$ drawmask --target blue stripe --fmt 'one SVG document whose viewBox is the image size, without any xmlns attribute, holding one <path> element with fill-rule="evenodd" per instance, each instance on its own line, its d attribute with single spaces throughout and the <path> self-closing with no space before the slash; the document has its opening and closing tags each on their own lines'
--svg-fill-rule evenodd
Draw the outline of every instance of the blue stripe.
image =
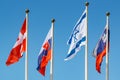
<svg viewBox="0 0 120 80">
<path fill-rule="evenodd" d="M 107 30 L 106 32 L 107 29 L 105 29 L 103 34 L 102 35 L 102 36 L 98 44 L 97 52 L 97 56 L 98 55 L 104 50 L 106 46 L 106 42 L 105 41 L 104 43 L 102 38 L 105 34 L 106 35 Z M 109 37 L 109 30 L 108 32 L 108 37 Z M 108 39 L 109 39 L 109 38 L 108 38 Z"/>
<path fill-rule="evenodd" d="M 72 34 L 68 42 L 68 44 L 71 44 L 72 40 L 73 34 Z"/>
<path fill-rule="evenodd" d="M 80 23 L 81 25 L 81 23 L 84 19 L 86 16 L 86 12 L 82 17 L 78 23 L 77 25 L 76 23 L 76 26 L 74 30 L 76 30 L 77 26 L 79 26 Z"/>
<path fill-rule="evenodd" d="M 99 45 L 97 51 L 97 55 L 99 55 L 99 53 L 100 53 L 104 50 L 106 43 L 104 43 L 102 39 L 101 39 L 99 43 Z"/>
<path fill-rule="evenodd" d="M 43 50 L 38 57 L 38 65 L 37 70 L 41 69 L 40 68 L 41 61 L 43 56 L 47 56 L 48 50 L 52 49 L 51 48 L 52 39 L 51 37 L 48 41 L 49 45 L 49 49 L 47 50 L 43 49 Z"/>
<path fill-rule="evenodd" d="M 77 42 L 75 48 L 73 48 L 66 58 L 67 58 L 74 54 L 76 49 L 77 48 L 81 45 L 80 44 L 86 40 L 86 39 L 85 35 L 82 39 Z"/>
<path fill-rule="evenodd" d="M 86 12 L 82 17 L 78 23 L 79 24 L 76 24 L 72 34 L 68 42 L 68 44 L 71 44 L 72 40 L 73 34 L 77 27 L 79 26 L 86 16 Z"/>
</svg>

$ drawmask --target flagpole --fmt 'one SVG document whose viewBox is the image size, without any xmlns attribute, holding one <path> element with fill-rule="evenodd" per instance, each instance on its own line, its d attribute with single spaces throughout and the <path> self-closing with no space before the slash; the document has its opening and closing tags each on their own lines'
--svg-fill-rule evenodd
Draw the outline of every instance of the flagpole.
<svg viewBox="0 0 120 80">
<path fill-rule="evenodd" d="M 85 80 L 88 80 L 88 8 L 89 2 L 87 2 L 85 3 L 86 7 L 86 18 L 87 16 L 86 25 L 86 39 L 85 52 Z"/>
<path fill-rule="evenodd" d="M 54 25 L 55 19 L 52 19 L 51 23 L 52 21 L 52 30 L 53 28 L 52 33 L 52 50 L 51 54 L 50 67 L 50 80 L 53 80 L 53 66 L 54 54 Z"/>
<path fill-rule="evenodd" d="M 26 48 L 25 61 L 25 80 L 28 80 L 28 16 L 29 10 L 27 8 L 25 12 L 26 12 L 26 34 L 27 32 L 26 41 Z"/>
<path fill-rule="evenodd" d="M 106 80 L 109 80 L 109 60 L 108 47 L 109 43 L 108 42 L 109 37 L 108 39 L 109 35 L 108 36 L 109 25 L 109 17 L 110 13 L 108 12 L 106 13 L 107 19 L 107 37 L 106 50 Z"/>
</svg>

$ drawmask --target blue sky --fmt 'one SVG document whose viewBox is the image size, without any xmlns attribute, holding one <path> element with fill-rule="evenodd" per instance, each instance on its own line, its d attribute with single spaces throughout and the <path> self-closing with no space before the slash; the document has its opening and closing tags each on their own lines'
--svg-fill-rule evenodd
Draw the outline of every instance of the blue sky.
<svg viewBox="0 0 120 80">
<path fill-rule="evenodd" d="M 40 49 L 47 34 L 51 26 L 51 19 L 54 18 L 56 19 L 54 33 L 54 80 L 84 80 L 84 48 L 83 46 L 81 50 L 72 60 L 65 62 L 64 59 L 67 55 L 67 50 L 68 52 L 69 47 L 67 44 L 67 40 L 68 40 L 72 30 L 77 21 L 81 15 L 85 8 L 85 4 L 86 0 L 0 0 L 0 46 L 1 44 L 0 53 L 0 80 L 24 80 L 24 69 L 25 55 L 21 58 L 19 62 L 8 67 L 5 64 L 6 61 L 10 52 L 10 51 L 15 43 L 19 33 L 21 27 L 25 17 L 25 10 L 27 7 L 30 11 L 29 16 L 28 38 L 28 44 L 29 70 L 29 80 L 49 80 L 49 68 L 50 64 L 48 64 L 46 71 L 46 75 L 45 77 L 41 76 L 36 69 L 37 65 L 37 60 Z M 119 3 L 120 1 L 118 0 L 87 0 L 90 4 L 88 10 L 88 59 L 89 63 L 88 70 L 89 68 L 88 75 L 88 79 L 91 80 L 105 80 L 105 57 L 104 59 L 101 68 L 101 74 L 97 73 L 95 69 L 95 59 L 96 58 L 92 57 L 92 52 L 98 41 L 98 40 L 102 33 L 106 23 L 106 11 L 110 11 L 111 15 L 110 16 L 110 35 L 111 33 L 110 42 L 110 52 L 109 69 L 110 67 L 109 76 L 109 80 L 119 80 L 120 68 L 119 58 L 120 54 L 119 53 L 120 51 L 118 47 L 119 47 L 120 43 L 119 44 L 120 38 L 118 35 L 120 34 L 120 26 L 119 22 L 120 16 L 119 17 L 120 12 L 119 7 L 120 7 Z"/>
</svg>

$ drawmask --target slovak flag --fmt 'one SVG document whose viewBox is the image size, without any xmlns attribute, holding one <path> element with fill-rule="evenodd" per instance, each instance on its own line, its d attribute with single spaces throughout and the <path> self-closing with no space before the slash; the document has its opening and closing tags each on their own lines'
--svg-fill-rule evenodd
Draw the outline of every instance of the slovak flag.
<svg viewBox="0 0 120 80">
<path fill-rule="evenodd" d="M 52 52 L 51 54 L 52 48 L 52 39 L 53 35 L 52 37 L 53 27 L 51 27 L 51 29 L 49 31 L 43 44 L 40 52 L 38 56 L 38 65 L 37 69 L 44 77 L 45 75 L 45 73 L 46 67 L 48 63 L 51 59 L 51 56 Z"/>
<path fill-rule="evenodd" d="M 108 50 L 109 48 L 109 33 L 110 35 L 109 31 L 108 26 L 107 24 L 102 35 L 94 50 L 93 52 L 93 56 L 97 57 L 96 58 L 96 69 L 100 74 L 101 72 L 101 66 L 103 59 L 103 58 L 106 54 L 106 47 L 107 49 L 106 45 L 108 40 Z M 107 36 L 108 36 L 108 37 L 107 38 Z"/>
<path fill-rule="evenodd" d="M 19 61 L 19 60 L 22 56 L 23 54 L 26 50 L 26 39 L 27 35 L 26 30 L 26 19 L 25 19 L 21 29 L 19 35 L 15 44 L 12 49 L 6 62 L 7 67 L 8 66 Z"/>
</svg>

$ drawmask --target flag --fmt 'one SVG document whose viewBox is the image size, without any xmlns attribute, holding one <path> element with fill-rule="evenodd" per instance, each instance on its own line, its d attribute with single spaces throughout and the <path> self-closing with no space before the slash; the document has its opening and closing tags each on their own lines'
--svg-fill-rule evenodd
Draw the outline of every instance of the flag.
<svg viewBox="0 0 120 80">
<path fill-rule="evenodd" d="M 26 19 L 25 19 L 21 29 L 19 35 L 15 44 L 12 49 L 6 62 L 7 67 L 8 66 L 19 61 L 19 60 L 22 56 L 23 54 L 26 50 L 26 39 L 27 35 L 26 30 Z"/>
<path fill-rule="evenodd" d="M 110 36 L 110 33 L 108 28 L 108 25 L 107 24 L 105 28 L 103 33 L 93 52 L 93 55 L 96 57 L 96 69 L 98 72 L 101 73 L 101 64 L 102 64 L 103 58 L 106 55 L 106 48 L 107 48 L 106 45 L 107 44 L 107 40 L 108 40 L 108 49 L 109 49 L 109 36 Z M 108 35 L 107 34 L 108 34 Z M 108 36 L 108 37 L 107 37 Z"/>
<path fill-rule="evenodd" d="M 71 45 L 70 46 L 67 57 L 66 56 L 65 60 L 69 60 L 69 59 L 73 58 L 80 49 L 82 46 L 86 44 L 86 24 L 87 26 L 86 21 L 87 20 L 86 13 L 86 8 L 85 10 L 80 18 L 76 24 L 70 37 L 67 43 L 67 44 Z"/>
<path fill-rule="evenodd" d="M 51 27 L 51 29 L 49 31 L 43 44 L 40 52 L 38 56 L 38 65 L 37 69 L 44 77 L 45 75 L 45 73 L 46 67 L 51 58 L 52 42 L 52 39 L 53 35 L 52 37 L 53 27 Z"/>
</svg>

